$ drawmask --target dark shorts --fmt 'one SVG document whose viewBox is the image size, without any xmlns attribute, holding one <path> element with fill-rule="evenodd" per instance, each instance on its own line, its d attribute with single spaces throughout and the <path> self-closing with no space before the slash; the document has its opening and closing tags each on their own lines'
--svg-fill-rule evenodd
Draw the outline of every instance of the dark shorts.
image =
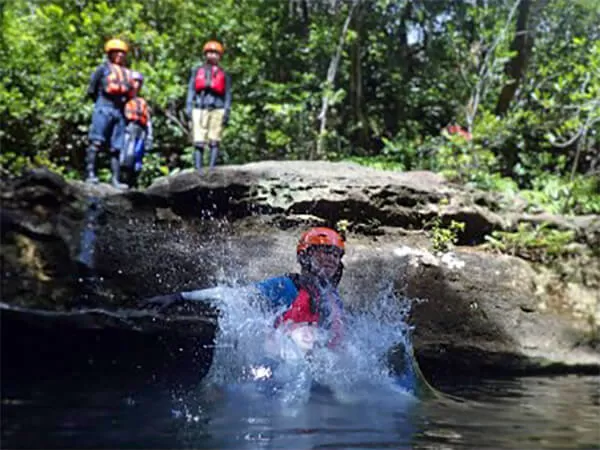
<svg viewBox="0 0 600 450">
<path fill-rule="evenodd" d="M 120 151 L 123 147 L 124 135 L 126 125 L 124 116 L 120 110 L 108 106 L 96 105 L 92 117 L 92 122 L 89 133 L 89 139 L 93 142 L 101 142 L 104 146 L 107 142 L 111 149 Z"/>
</svg>

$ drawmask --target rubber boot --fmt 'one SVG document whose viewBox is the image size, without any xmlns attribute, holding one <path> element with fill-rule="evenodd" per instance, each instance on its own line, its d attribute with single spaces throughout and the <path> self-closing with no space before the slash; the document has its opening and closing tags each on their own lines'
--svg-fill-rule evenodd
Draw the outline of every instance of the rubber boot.
<svg viewBox="0 0 600 450">
<path fill-rule="evenodd" d="M 210 145 L 211 152 L 210 161 L 210 171 L 212 171 L 216 164 L 219 150 L 219 144 L 216 142 L 212 142 Z"/>
<path fill-rule="evenodd" d="M 131 188 L 132 186 L 131 176 L 132 170 L 129 168 L 121 165 L 120 169 L 119 180 L 126 185 Z"/>
<path fill-rule="evenodd" d="M 198 145 L 197 145 L 193 155 L 194 162 L 194 166 L 197 171 L 201 172 L 202 168 L 203 156 L 204 146 Z"/>
<path fill-rule="evenodd" d="M 91 145 L 87 150 L 86 155 L 86 178 L 85 182 L 89 184 L 97 184 L 99 180 L 98 179 L 95 174 L 95 169 L 97 149 L 95 145 Z"/>
<path fill-rule="evenodd" d="M 123 190 L 128 188 L 127 184 L 120 183 L 119 179 L 120 175 L 120 163 L 118 154 L 113 153 L 111 157 L 111 168 L 112 174 L 111 183 L 113 187 Z"/>
<path fill-rule="evenodd" d="M 140 171 L 132 170 L 130 173 L 130 187 L 132 188 L 136 188 L 137 190 L 139 183 L 139 177 Z"/>
</svg>

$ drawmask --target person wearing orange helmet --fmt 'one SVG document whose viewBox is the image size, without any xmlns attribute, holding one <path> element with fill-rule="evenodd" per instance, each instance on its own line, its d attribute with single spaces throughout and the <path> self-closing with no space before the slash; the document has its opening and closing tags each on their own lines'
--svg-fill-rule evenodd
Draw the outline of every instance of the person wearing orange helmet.
<svg viewBox="0 0 600 450">
<path fill-rule="evenodd" d="M 97 183 L 96 170 L 96 158 L 98 151 L 107 144 L 110 149 L 111 157 L 112 185 L 117 188 L 122 189 L 128 187 L 119 181 L 120 173 L 119 154 L 123 147 L 125 124 L 123 109 L 125 104 L 128 100 L 132 85 L 130 72 L 125 66 L 128 45 L 120 39 L 111 39 L 106 42 L 104 49 L 108 59 L 98 66 L 91 77 L 87 92 L 88 97 L 95 102 L 89 134 L 90 145 L 87 150 L 86 157 L 86 183 Z"/>
<path fill-rule="evenodd" d="M 342 338 L 343 306 L 337 287 L 342 278 L 343 270 L 342 258 L 345 252 L 345 241 L 335 230 L 325 227 L 314 227 L 302 234 L 296 248 L 297 260 L 301 268 L 300 273 L 289 274 L 265 280 L 257 285 L 260 292 L 276 307 L 287 307 L 283 313 L 277 317 L 274 325 L 276 328 L 283 327 L 290 331 L 294 330 L 297 326 L 312 325 L 328 331 L 330 335 L 327 345 L 331 348 L 337 347 Z"/>
<path fill-rule="evenodd" d="M 194 151 L 193 157 L 195 169 L 201 171 L 203 162 L 205 145 L 209 144 L 211 150 L 210 161 L 210 169 L 214 168 L 217 160 L 221 138 L 222 130 L 228 124 L 231 106 L 231 81 L 229 75 L 221 68 L 219 64 L 224 52 L 223 46 L 220 42 L 212 40 L 204 44 L 203 51 L 205 62 L 192 68 L 188 84 L 186 104 L 186 113 L 192 122 L 192 128 Z"/>
<path fill-rule="evenodd" d="M 274 311 L 282 311 L 275 320 L 274 327 L 292 330 L 298 326 L 309 325 L 317 327 L 328 334 L 327 344 L 328 348 L 335 348 L 341 343 L 343 323 L 343 304 L 337 288 L 343 274 L 342 258 L 345 252 L 345 242 L 341 235 L 333 229 L 325 227 L 316 227 L 308 230 L 301 235 L 296 247 L 297 260 L 301 269 L 299 273 L 292 273 L 270 278 L 254 284 L 254 288 Z M 204 290 L 170 294 L 151 298 L 143 302 L 144 306 L 157 306 L 166 307 L 176 302 L 191 301 L 210 301 L 210 295 L 204 295 Z"/>
</svg>

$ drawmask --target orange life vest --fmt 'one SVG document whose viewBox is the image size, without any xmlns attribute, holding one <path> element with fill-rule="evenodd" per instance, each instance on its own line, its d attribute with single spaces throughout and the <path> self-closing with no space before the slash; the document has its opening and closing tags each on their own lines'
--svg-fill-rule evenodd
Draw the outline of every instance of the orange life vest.
<svg viewBox="0 0 600 450">
<path fill-rule="evenodd" d="M 114 64 L 108 63 L 109 71 L 106 77 L 105 82 L 105 93 L 112 95 L 127 95 L 131 89 L 132 84 L 131 81 L 131 73 L 127 68 Z"/>
<path fill-rule="evenodd" d="M 148 122 L 149 116 L 148 106 L 146 101 L 142 98 L 136 97 L 126 103 L 124 112 L 126 119 L 130 122 L 135 122 L 143 126 L 146 126 Z"/>
<path fill-rule="evenodd" d="M 226 86 L 226 79 L 225 72 L 219 67 L 215 65 L 208 65 L 210 66 L 202 65 L 197 71 L 195 79 L 195 88 L 196 92 L 200 92 L 204 90 L 208 89 L 216 94 L 221 96 L 225 94 Z"/>
</svg>

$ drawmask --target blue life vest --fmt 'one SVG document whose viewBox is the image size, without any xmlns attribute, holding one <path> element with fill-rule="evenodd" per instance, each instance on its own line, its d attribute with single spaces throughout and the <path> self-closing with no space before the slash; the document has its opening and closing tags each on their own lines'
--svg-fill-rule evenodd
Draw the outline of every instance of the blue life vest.
<svg viewBox="0 0 600 450">
<path fill-rule="evenodd" d="M 298 295 L 299 291 L 292 279 L 288 276 L 284 275 L 267 279 L 257 283 L 255 285 L 264 297 L 269 300 L 272 305 L 276 308 L 283 306 L 290 307 Z"/>
</svg>

